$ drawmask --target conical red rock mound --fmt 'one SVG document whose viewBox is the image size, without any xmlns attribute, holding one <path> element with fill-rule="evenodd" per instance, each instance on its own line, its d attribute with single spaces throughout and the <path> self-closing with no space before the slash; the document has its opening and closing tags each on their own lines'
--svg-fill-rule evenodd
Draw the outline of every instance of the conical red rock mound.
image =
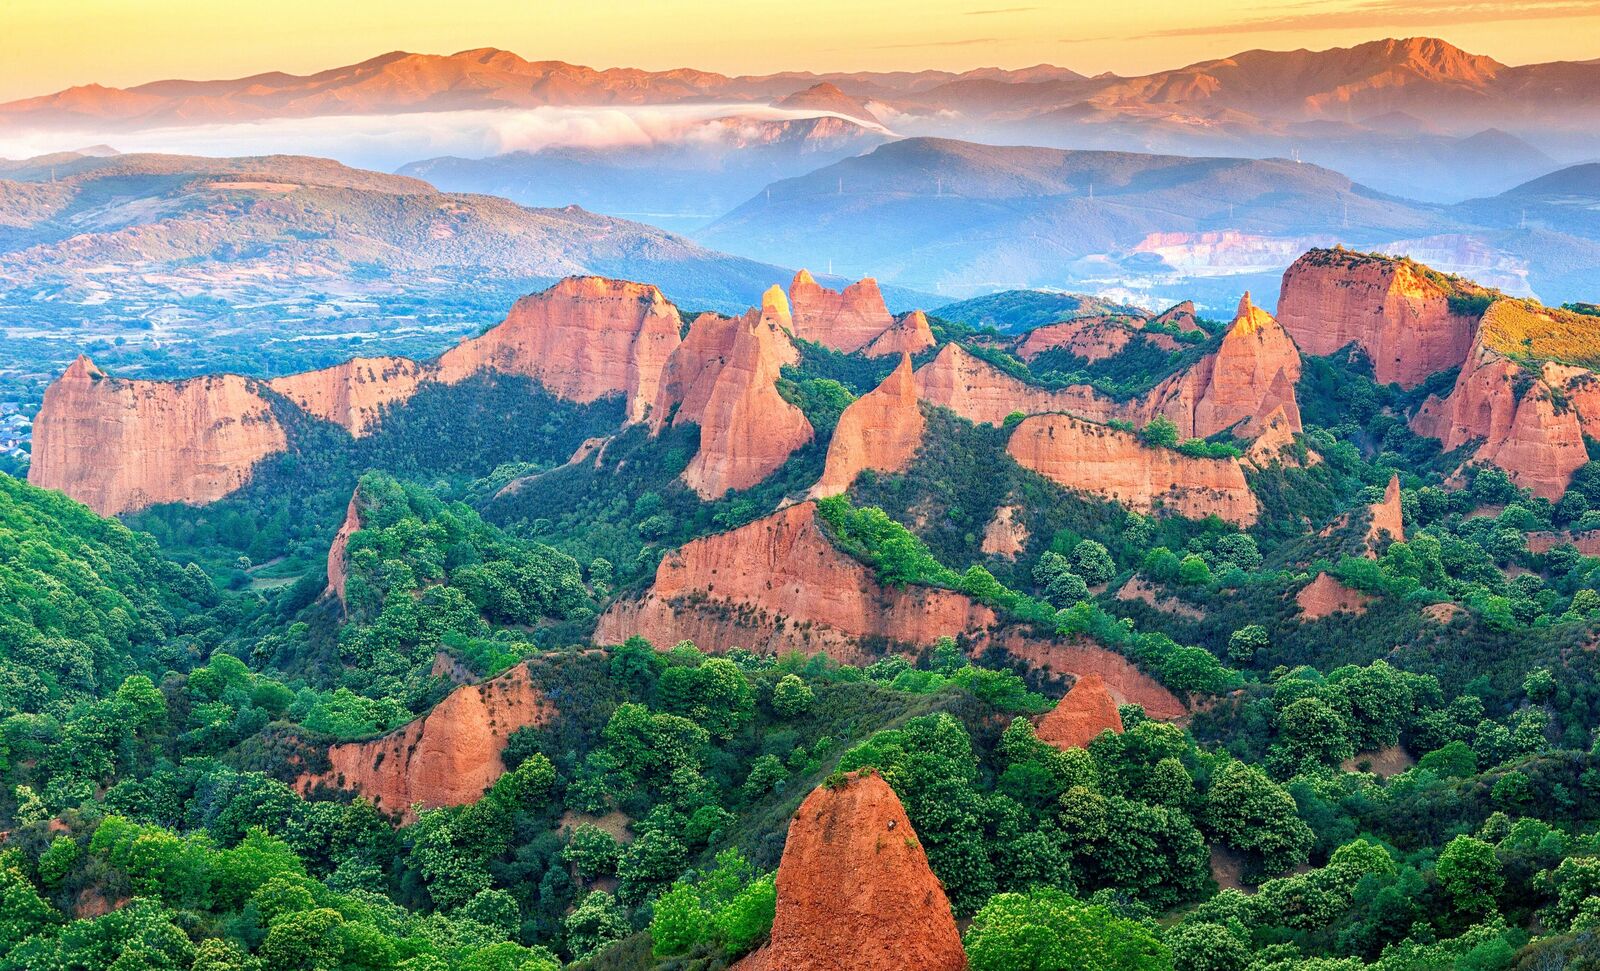
<svg viewBox="0 0 1600 971">
<path fill-rule="evenodd" d="M 1121 734 L 1123 726 L 1117 704 L 1101 676 L 1092 674 L 1079 679 L 1054 710 L 1043 718 L 1037 728 L 1037 737 L 1041 740 L 1062 749 L 1083 747 L 1106 730 Z"/>
<path fill-rule="evenodd" d="M 947 898 L 897 796 L 877 774 L 852 773 L 837 787 L 818 787 L 803 802 L 792 821 L 777 877 L 776 915 L 770 944 L 737 965 L 740 971 L 953 971 L 966 968 L 966 958 Z"/>
</svg>

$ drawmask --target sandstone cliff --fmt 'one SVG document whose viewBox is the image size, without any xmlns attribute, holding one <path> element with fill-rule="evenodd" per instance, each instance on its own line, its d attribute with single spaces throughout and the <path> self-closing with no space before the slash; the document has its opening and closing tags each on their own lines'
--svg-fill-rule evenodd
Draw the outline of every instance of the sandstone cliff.
<svg viewBox="0 0 1600 971">
<path fill-rule="evenodd" d="M 34 426 L 34 450 L 28 478 L 33 484 L 65 493 L 105 516 L 170 502 L 201 504 L 222 498 L 248 482 L 255 463 L 286 448 L 286 436 L 257 382 L 233 375 L 207 376 L 172 382 L 113 379 L 82 355 L 47 389 Z"/>
<path fill-rule="evenodd" d="M 625 395 L 629 421 L 642 421 L 656 397 L 661 371 L 679 342 L 680 320 L 676 310 L 655 286 L 593 277 L 571 277 L 542 292 L 519 299 L 503 322 L 477 338 L 465 341 L 440 356 L 436 379 L 450 384 L 483 370 L 533 377 L 558 398 L 585 403 L 613 394 Z"/>
<path fill-rule="evenodd" d="M 327 573 L 328 581 L 325 594 L 334 596 L 343 608 L 344 604 L 348 565 L 348 544 L 350 537 L 362 528 L 358 489 L 352 496 L 347 507 L 345 519 L 333 539 L 327 559 Z"/>
<path fill-rule="evenodd" d="M 1447 452 L 1478 442 L 1471 459 L 1503 468 L 1515 483 L 1553 501 L 1564 492 L 1574 472 L 1589 460 L 1583 439 L 1584 423 L 1566 393 L 1571 381 L 1590 381 L 1589 373 L 1546 363 L 1537 373 L 1528 373 L 1520 364 L 1480 345 L 1475 348 L 1448 397 L 1430 396 L 1410 423 L 1414 432 L 1438 439 Z"/>
<path fill-rule="evenodd" d="M 804 800 L 791 821 L 776 879 L 776 911 L 769 945 L 735 965 L 741 971 L 955 971 L 966 968 L 966 958 L 946 894 L 931 869 L 917 835 L 895 793 L 877 773 L 867 770 L 850 774 L 833 787 L 818 787 Z"/>
<path fill-rule="evenodd" d="M 1029 361 L 1050 350 L 1061 350 L 1091 362 L 1105 360 L 1120 354 L 1135 342 L 1145 343 L 1166 351 L 1178 350 L 1179 344 L 1171 336 L 1158 332 L 1144 332 L 1145 318 L 1119 315 L 1076 318 L 1035 328 L 1024 335 L 1015 345 L 1018 356 Z"/>
<path fill-rule="evenodd" d="M 737 529 L 692 541 L 661 560 L 654 582 L 641 598 L 615 602 L 601 617 L 593 639 L 599 644 L 617 644 L 636 634 L 662 647 L 687 639 L 713 654 L 741 646 L 760 653 L 823 652 L 846 663 L 866 665 L 888 651 L 915 652 L 944 636 L 963 635 L 975 657 L 991 646 L 1058 675 L 1099 673 L 1116 696 L 1143 705 L 1154 718 L 1176 718 L 1187 710 L 1173 694 L 1118 653 L 1089 642 L 1043 638 L 1003 625 L 993 610 L 953 590 L 913 585 L 897 588 L 881 585 L 869 568 L 836 548 L 818 519 L 815 502 L 797 503 Z"/>
<path fill-rule="evenodd" d="M 746 489 L 762 481 L 812 438 L 814 431 L 802 412 L 782 397 L 776 386 L 782 367 L 797 360 L 797 352 L 781 323 L 788 315 L 781 291 L 775 288 L 767 293 L 762 310 L 752 310 L 736 321 L 708 323 L 706 346 L 726 347 L 726 354 L 700 364 L 686 363 L 686 370 L 699 372 L 673 422 L 697 421 L 701 429 L 699 449 L 683 473 L 683 481 L 704 499 L 718 498 L 730 489 Z"/>
<path fill-rule="evenodd" d="M 1037 738 L 1061 749 L 1086 747 L 1091 741 L 1107 730 L 1120 734 L 1124 728 L 1116 702 L 1100 675 L 1089 675 L 1079 679 L 1053 710 L 1042 718 L 1037 727 Z"/>
<path fill-rule="evenodd" d="M 1284 273 L 1277 317 L 1305 354 L 1329 355 L 1353 342 L 1371 357 L 1377 381 L 1413 387 L 1434 373 L 1457 366 L 1466 358 L 1473 343 L 1477 317 L 1451 311 L 1447 290 L 1406 261 L 1365 255 L 1339 250 L 1313 250 L 1303 255 Z"/>
<path fill-rule="evenodd" d="M 430 369 L 407 358 L 382 357 L 378 358 L 356 358 L 329 368 L 282 377 L 267 382 L 269 387 L 283 395 L 310 415 L 338 424 L 358 438 L 374 430 L 384 407 L 411 398 L 420 383 L 428 377 Z"/>
<path fill-rule="evenodd" d="M 918 399 L 911 359 L 906 355 L 899 366 L 875 389 L 850 404 L 841 415 L 830 442 L 823 474 L 810 493 L 817 498 L 846 492 L 862 471 L 897 472 L 906 468 L 921 445 L 926 423 Z"/>
<path fill-rule="evenodd" d="M 1292 433 L 1301 431 L 1301 419 L 1294 387 L 1302 372 L 1299 354 L 1286 331 L 1268 313 L 1252 305 L 1248 291 L 1242 298 L 1235 317 L 1218 350 L 1184 371 L 1169 377 L 1126 411 L 1126 417 L 1142 425 L 1157 415 L 1164 415 L 1177 425 L 1180 436 L 1204 438 L 1228 429 L 1246 439 L 1264 431 L 1268 419 L 1280 410 Z"/>
<path fill-rule="evenodd" d="M 1300 467 L 1302 463 L 1295 448 L 1295 427 L 1282 408 L 1277 408 L 1259 423 L 1260 431 L 1245 452 L 1244 462 L 1257 469 L 1264 469 L 1276 463 L 1292 467 Z M 1321 462 L 1321 457 L 1306 448 L 1304 466 L 1312 466 Z"/>
<path fill-rule="evenodd" d="M 789 290 L 795 336 L 845 352 L 862 350 L 894 325 L 875 280 L 867 278 L 850 285 L 842 292 L 830 290 L 817 283 L 808 271 L 801 269 L 794 278 Z"/>
<path fill-rule="evenodd" d="M 378 808 L 414 820 L 413 805 L 431 808 L 475 802 L 506 769 L 500 758 L 510 733 L 521 727 L 542 725 L 555 715 L 554 709 L 534 684 L 524 663 L 492 680 L 455 689 L 427 715 L 372 741 L 334 745 L 329 751 L 331 770 L 318 775 L 303 775 L 295 785 L 306 794 L 320 785 L 351 790 L 373 802 Z"/>
<path fill-rule="evenodd" d="M 1318 573 L 1316 577 L 1296 594 L 1296 601 L 1303 620 L 1313 620 L 1325 618 L 1335 613 L 1350 613 L 1358 615 L 1364 613 L 1372 597 L 1344 585 L 1326 573 Z"/>
<path fill-rule="evenodd" d="M 1195 304 L 1191 301 L 1183 301 L 1152 318 L 1153 323 L 1171 325 L 1185 332 L 1201 330 L 1197 318 Z"/>
<path fill-rule="evenodd" d="M 1018 411 L 1028 414 L 1063 411 L 1101 422 L 1116 416 L 1116 406 L 1086 385 L 1071 386 L 1054 392 L 1028 384 L 1008 374 L 954 343 L 945 346 L 934 359 L 915 371 L 919 398 L 929 403 L 944 407 L 973 422 L 999 426 L 1010 413 Z"/>
<path fill-rule="evenodd" d="M 1174 450 L 1145 446 L 1134 434 L 1061 414 L 1032 416 L 1017 425 L 1006 448 L 1019 463 L 1066 488 L 1115 501 L 1142 513 L 1158 508 L 1199 519 L 1211 514 L 1244 525 L 1255 522 L 1259 506 L 1245 479 L 1241 465 L 1237 459 L 1190 458 Z"/>
<path fill-rule="evenodd" d="M 1400 482 L 1397 474 L 1391 476 L 1382 500 L 1369 506 L 1370 519 L 1366 540 L 1369 551 L 1375 551 L 1387 535 L 1389 542 L 1405 542 Z"/>
<path fill-rule="evenodd" d="M 869 357 L 880 357 L 902 354 L 916 355 L 937 346 L 937 342 L 925 313 L 920 310 L 914 310 L 900 319 L 870 343 L 863 352 Z"/>
</svg>

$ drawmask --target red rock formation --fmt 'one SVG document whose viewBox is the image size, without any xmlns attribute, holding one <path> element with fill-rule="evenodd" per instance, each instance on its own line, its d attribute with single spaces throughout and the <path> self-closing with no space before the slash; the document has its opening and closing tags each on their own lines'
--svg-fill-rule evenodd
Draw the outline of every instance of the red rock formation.
<svg viewBox="0 0 1600 971">
<path fill-rule="evenodd" d="M 1030 534 L 1027 525 L 1017 518 L 1023 507 L 1015 505 L 1006 505 L 998 508 L 994 516 L 986 526 L 980 549 L 983 554 L 1013 559 L 1025 550 Z"/>
<path fill-rule="evenodd" d="M 1245 525 L 1255 522 L 1259 507 L 1237 459 L 1192 458 L 1171 449 L 1147 447 L 1133 434 L 1103 425 L 1090 424 L 1068 415 L 1038 415 L 1022 421 L 1012 433 L 1006 450 L 1021 464 L 1064 487 L 1119 502 L 1131 509 L 1147 513 L 1158 507 L 1195 519 L 1212 514 Z"/>
<path fill-rule="evenodd" d="M 1122 353 L 1135 338 L 1155 340 L 1165 349 L 1176 349 L 1177 343 L 1164 334 L 1142 335 L 1143 319 L 1112 315 L 1081 317 L 1041 326 L 1027 332 L 1016 345 L 1017 356 L 1029 361 L 1048 351 L 1058 349 L 1092 362 L 1108 359 Z"/>
<path fill-rule="evenodd" d="M 1053 710 L 1043 717 L 1037 727 L 1037 738 L 1062 749 L 1087 747 L 1088 743 L 1107 730 L 1120 734 L 1124 728 L 1116 702 L 1100 675 L 1089 675 L 1079 679 Z"/>
<path fill-rule="evenodd" d="M 742 971 L 962 971 L 967 962 L 948 899 L 897 796 L 880 775 L 866 770 L 848 775 L 837 785 L 816 788 L 801 804 L 791 822 L 776 879 L 777 901 L 770 943 L 735 966 Z"/>
<path fill-rule="evenodd" d="M 1325 618 L 1337 612 L 1345 612 L 1358 615 L 1364 613 L 1372 598 L 1364 593 L 1345 586 L 1326 573 L 1318 573 L 1314 579 L 1297 593 L 1296 600 L 1304 620 L 1313 620 Z"/>
<path fill-rule="evenodd" d="M 34 426 L 34 449 L 29 478 L 33 484 L 65 493 L 103 515 L 113 515 L 169 501 L 202 504 L 221 498 L 248 482 L 255 463 L 286 448 L 286 436 L 255 381 L 232 375 L 207 376 L 173 382 L 125 380 L 107 376 L 82 355 L 47 389 Z"/>
<path fill-rule="evenodd" d="M 1414 432 L 1441 440 L 1446 452 L 1480 441 L 1472 460 L 1493 464 L 1506 471 L 1513 482 L 1545 498 L 1556 499 L 1564 492 L 1574 472 L 1589 460 L 1583 440 L 1584 426 L 1578 412 L 1567 404 L 1558 405 L 1557 396 L 1565 391 L 1561 382 L 1571 370 L 1547 364 L 1538 377 L 1525 374 L 1520 364 L 1479 345 L 1447 397 L 1430 396 L 1410 423 Z"/>
<path fill-rule="evenodd" d="M 1028 414 L 1064 411 L 1097 421 L 1104 421 L 1116 416 L 1117 409 L 1111 401 L 1098 395 L 1087 385 L 1072 386 L 1058 391 L 1050 391 L 1027 384 L 972 354 L 957 344 L 946 345 L 934 359 L 916 371 L 918 396 L 925 402 L 947 408 L 970 421 L 1000 426 L 1009 414 L 1018 411 Z"/>
<path fill-rule="evenodd" d="M 372 741 L 333 745 L 329 751 L 331 767 L 326 773 L 300 776 L 295 785 L 305 794 L 322 785 L 353 790 L 387 812 L 399 812 L 407 820 L 414 819 L 413 805 L 429 808 L 475 802 L 506 769 L 500 758 L 510 733 L 521 727 L 543 725 L 556 713 L 531 678 L 525 663 L 487 682 L 456 688 L 427 715 Z"/>
<path fill-rule="evenodd" d="M 860 473 L 868 468 L 883 472 L 904 471 L 921 445 L 926 424 L 918 401 L 911 359 L 906 355 L 899 366 L 875 389 L 850 404 L 841 415 L 830 442 L 823 474 L 810 493 L 817 498 L 846 492 Z"/>
<path fill-rule="evenodd" d="M 359 488 L 352 496 L 347 507 L 346 516 L 332 542 L 327 560 L 327 572 L 328 580 L 325 595 L 332 594 L 344 607 L 348 564 L 347 543 L 353 534 L 360 530 L 362 525 L 359 504 Z"/>
<path fill-rule="evenodd" d="M 679 342 L 680 321 L 677 311 L 654 286 L 594 277 L 571 277 L 545 291 L 519 299 L 506 320 L 479 337 L 465 341 L 440 356 L 436 379 L 450 384 L 483 370 L 533 377 L 558 398 L 585 403 L 613 394 L 625 395 L 629 421 L 641 421 L 656 398 L 661 371 Z"/>
<path fill-rule="evenodd" d="M 597 644 L 617 644 L 636 634 L 664 647 L 686 639 L 715 654 L 740 646 L 762 653 L 826 653 L 846 663 L 868 664 L 888 650 L 915 651 L 945 636 L 965 635 L 975 657 L 992 644 L 1017 657 L 1060 674 L 1100 673 L 1118 696 L 1144 705 L 1154 718 L 1174 718 L 1186 712 L 1181 701 L 1122 656 L 1092 643 L 1049 640 L 1001 626 L 996 612 L 955 591 L 915 585 L 898 588 L 882 586 L 866 566 L 836 548 L 818 520 L 815 502 L 792 505 L 735 530 L 694 540 L 661 560 L 653 585 L 640 599 L 616 601 L 601 617 L 593 638 Z"/>
<path fill-rule="evenodd" d="M 796 360 L 796 351 L 780 322 L 788 315 L 780 289 L 769 290 L 761 311 L 752 310 L 725 329 L 719 324 L 711 342 L 730 340 L 726 356 L 716 368 L 703 406 L 697 409 L 699 389 L 691 390 L 689 403 L 680 409 L 674 421 L 698 421 L 701 431 L 699 450 L 683 472 L 683 481 L 704 499 L 718 498 L 730 489 L 747 489 L 766 478 L 813 437 L 813 428 L 800 410 L 782 397 L 776 386 L 782 366 Z M 712 369 L 704 368 L 698 381 L 704 382 Z"/>
<path fill-rule="evenodd" d="M 1301 465 L 1297 452 L 1291 449 L 1295 444 L 1295 427 L 1281 407 L 1276 409 L 1259 423 L 1260 431 L 1245 453 L 1244 461 L 1257 469 L 1264 469 L 1275 463 L 1296 467 Z M 1321 460 L 1320 456 L 1307 449 L 1304 464 L 1310 466 L 1318 464 Z"/>
<path fill-rule="evenodd" d="M 870 343 L 863 352 L 869 357 L 880 357 L 898 354 L 919 354 L 936 346 L 937 342 L 924 311 L 915 310 L 900 319 Z"/>
<path fill-rule="evenodd" d="M 1527 535 L 1527 546 L 1530 552 L 1537 554 L 1546 553 L 1558 546 L 1566 544 L 1572 545 L 1584 556 L 1600 556 L 1600 530 L 1588 530 L 1579 532 L 1562 532 L 1550 531 L 1532 532 Z"/>
<path fill-rule="evenodd" d="M 374 429 L 385 406 L 409 399 L 428 374 L 428 368 L 409 359 L 398 357 L 356 358 L 329 368 L 282 377 L 267 382 L 269 387 L 288 398 L 309 414 L 340 425 L 359 438 Z"/>
<path fill-rule="evenodd" d="M 1413 387 L 1434 373 L 1457 366 L 1465 360 L 1474 340 L 1476 317 L 1452 313 L 1443 287 L 1418 273 L 1408 262 L 1335 250 L 1313 250 L 1303 255 L 1284 273 L 1277 318 L 1305 354 L 1329 355 L 1354 342 L 1372 359 L 1377 381 Z"/>
<path fill-rule="evenodd" d="M 1198 323 L 1194 302 L 1186 300 L 1166 310 L 1152 319 L 1152 323 L 1166 324 L 1176 327 L 1181 331 L 1185 332 L 1202 330 Z"/>
<path fill-rule="evenodd" d="M 1264 429 L 1267 419 L 1280 410 L 1294 433 L 1302 428 L 1294 387 L 1301 374 L 1301 362 L 1293 341 L 1268 313 L 1252 305 L 1247 291 L 1240 302 L 1238 312 L 1217 352 L 1201 359 L 1194 366 L 1159 383 L 1128 415 L 1142 425 L 1157 415 L 1165 415 L 1177 425 L 1181 437 L 1206 437 L 1231 428 L 1239 437 L 1252 437 Z"/>
<path fill-rule="evenodd" d="M 1367 549 L 1374 553 L 1386 534 L 1390 542 L 1405 542 L 1401 498 L 1401 490 L 1398 474 L 1391 476 L 1382 500 L 1369 506 L 1370 522 L 1366 536 Z"/>
<path fill-rule="evenodd" d="M 807 271 L 802 269 L 795 276 L 788 292 L 792 307 L 795 336 L 841 351 L 854 352 L 863 349 L 894 325 L 875 280 L 867 278 L 850 285 L 842 293 L 821 287 Z"/>
</svg>

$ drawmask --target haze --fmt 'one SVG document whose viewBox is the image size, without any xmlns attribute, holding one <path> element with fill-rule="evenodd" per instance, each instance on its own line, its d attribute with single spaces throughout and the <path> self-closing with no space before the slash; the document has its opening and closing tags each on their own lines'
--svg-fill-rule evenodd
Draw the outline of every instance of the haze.
<svg viewBox="0 0 1600 971">
<path fill-rule="evenodd" d="M 280 0 L 264 18 L 261 8 L 176 0 L 127 3 L 116 0 L 10 0 L 0 13 L 0 101 L 81 84 L 133 85 L 157 79 L 232 77 L 267 71 L 312 72 L 395 49 L 441 53 L 487 45 L 595 66 L 633 66 L 655 70 L 686 66 L 730 73 L 764 73 L 776 70 L 903 70 L 1058 63 L 1086 73 L 1139 74 L 1186 64 L 1232 50 L 1340 46 L 1384 35 L 1428 34 L 1512 64 L 1593 57 L 1600 30 L 1600 3 L 1583 0 L 1539 0 L 1510 4 L 1447 0 L 1322 0 L 1278 6 L 1245 0 L 1220 0 L 1202 5 L 1172 0 L 1132 0 L 1119 4 L 1007 0 L 890 0 L 864 5 L 852 0 L 819 0 L 802 6 L 776 0 L 645 2 L 641 0 L 603 0 L 582 4 L 470 0 L 447 5 L 411 0 L 333 4 Z"/>
</svg>

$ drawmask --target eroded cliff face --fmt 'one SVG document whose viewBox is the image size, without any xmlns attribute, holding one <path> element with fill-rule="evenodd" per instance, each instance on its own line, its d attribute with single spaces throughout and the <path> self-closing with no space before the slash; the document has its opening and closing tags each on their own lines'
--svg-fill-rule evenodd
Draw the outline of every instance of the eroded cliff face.
<svg viewBox="0 0 1600 971">
<path fill-rule="evenodd" d="M 1397 474 L 1391 476 L 1382 500 L 1369 506 L 1370 519 L 1366 540 L 1369 551 L 1375 551 L 1384 541 L 1405 542 L 1400 482 Z"/>
<path fill-rule="evenodd" d="M 1252 438 L 1265 429 L 1268 419 L 1280 410 L 1292 433 L 1301 431 L 1301 419 L 1294 387 L 1302 372 L 1299 353 L 1286 331 L 1265 311 L 1253 305 L 1247 291 L 1219 349 L 1187 370 L 1169 377 L 1127 410 L 1126 416 L 1140 425 L 1161 414 L 1173 421 L 1182 437 L 1207 437 L 1229 429 L 1242 438 Z"/>
<path fill-rule="evenodd" d="M 937 342 L 925 313 L 920 310 L 914 310 L 897 321 L 868 345 L 864 352 L 867 357 L 880 357 L 903 354 L 917 355 L 936 346 Z"/>
<path fill-rule="evenodd" d="M 1183 301 L 1157 315 L 1151 322 L 1174 326 L 1181 331 L 1197 331 L 1202 329 L 1198 323 L 1195 305 L 1192 301 Z"/>
<path fill-rule="evenodd" d="M 861 351 L 895 324 L 887 309 L 876 281 L 866 278 L 848 286 L 841 292 L 822 287 L 803 268 L 794 277 L 789 290 L 795 336 L 845 352 Z"/>
<path fill-rule="evenodd" d="M 1338 613 L 1363 614 L 1373 598 L 1361 592 L 1346 586 L 1328 574 L 1319 572 L 1314 579 L 1299 591 L 1295 598 L 1303 620 L 1319 620 Z"/>
<path fill-rule="evenodd" d="M 506 769 L 501 759 L 509 734 L 521 727 L 543 725 L 555 716 L 555 709 L 536 688 L 524 663 L 489 681 L 455 689 L 427 715 L 372 741 L 334 745 L 329 751 L 330 771 L 317 775 L 303 775 L 295 784 L 305 794 L 320 785 L 347 789 L 365 797 L 385 812 L 400 813 L 405 820 L 415 820 L 414 804 L 427 808 L 474 803 Z"/>
<path fill-rule="evenodd" d="M 1028 414 L 1065 411 L 1101 422 L 1117 416 L 1114 403 L 1098 395 L 1088 385 L 1072 386 L 1054 392 L 1030 385 L 1004 372 L 954 343 L 945 346 L 934 359 L 917 370 L 915 375 L 919 397 L 928 403 L 947 408 L 972 422 L 999 426 L 1010 413 L 1018 411 Z"/>
<path fill-rule="evenodd" d="M 1290 467 L 1310 466 L 1318 464 L 1321 460 L 1320 456 L 1306 448 L 1303 463 L 1295 446 L 1296 423 L 1292 422 L 1282 408 L 1277 408 L 1259 423 L 1260 431 L 1245 452 L 1244 462 L 1257 469 L 1264 469 L 1276 463 Z"/>
<path fill-rule="evenodd" d="M 327 572 L 328 582 L 324 594 L 334 596 L 342 607 L 346 604 L 345 594 L 348 566 L 348 543 L 351 536 L 362 528 L 358 489 L 352 496 L 347 507 L 345 518 L 333 539 L 327 559 Z"/>
<path fill-rule="evenodd" d="M 845 492 L 863 470 L 872 469 L 881 472 L 899 472 L 907 468 L 921 445 L 926 424 L 918 399 L 911 359 L 906 355 L 899 366 L 876 388 L 850 404 L 841 415 L 830 443 L 822 476 L 812 490 L 812 496 L 822 497 Z"/>
<path fill-rule="evenodd" d="M 617 601 L 601 617 L 593 640 L 598 644 L 617 644 L 636 634 L 663 648 L 686 639 L 715 654 L 740 646 L 764 654 L 797 651 L 810 656 L 823 651 L 846 663 L 865 665 L 891 651 L 914 653 L 944 636 L 963 636 L 975 657 L 993 645 L 1018 658 L 1058 674 L 1100 674 L 1116 696 L 1144 705 L 1153 718 L 1176 718 L 1187 711 L 1177 697 L 1121 655 L 1093 643 L 1042 638 L 1002 624 L 993 610 L 956 591 L 913 585 L 898 588 L 881 586 L 869 568 L 836 548 L 819 521 L 815 502 L 798 503 L 734 530 L 694 540 L 663 558 L 651 587 L 638 599 Z"/>
<path fill-rule="evenodd" d="M 1079 679 L 1053 710 L 1045 715 L 1037 725 L 1037 738 L 1061 749 L 1085 747 L 1103 732 L 1108 730 L 1119 734 L 1124 730 L 1117 704 L 1101 675 L 1091 674 Z"/>
<path fill-rule="evenodd" d="M 1116 315 L 1076 318 L 1035 328 L 1024 335 L 1016 345 L 1017 356 L 1029 361 L 1050 350 L 1061 350 L 1091 362 L 1105 360 L 1120 354 L 1135 342 L 1146 343 L 1166 351 L 1178 350 L 1179 345 L 1171 336 L 1158 332 L 1144 332 L 1145 318 Z"/>
<path fill-rule="evenodd" d="M 947 896 L 930 867 L 925 852 L 896 794 L 879 775 L 866 770 L 846 775 L 838 784 L 816 788 L 802 803 L 791 821 L 776 879 L 776 911 L 769 944 L 735 965 L 741 971 L 959 971 L 968 965 Z"/>
<path fill-rule="evenodd" d="M 1583 439 L 1584 423 L 1566 392 L 1574 381 L 1586 386 L 1593 378 L 1588 372 L 1547 363 L 1535 374 L 1493 350 L 1478 345 L 1447 397 L 1430 396 L 1410 423 L 1416 433 L 1439 439 L 1447 452 L 1478 442 L 1471 459 L 1504 469 L 1512 481 L 1542 497 L 1556 500 L 1565 490 L 1574 472 L 1589 460 Z"/>
<path fill-rule="evenodd" d="M 35 485 L 61 491 L 107 517 L 169 501 L 202 504 L 224 497 L 249 481 L 255 463 L 286 448 L 286 436 L 257 382 L 234 375 L 207 376 L 172 382 L 116 379 L 106 375 L 82 355 L 47 389 L 34 426 L 34 451 L 28 479 Z"/>
<path fill-rule="evenodd" d="M 532 377 L 557 397 L 585 404 L 619 392 L 626 397 L 629 421 L 642 421 L 656 397 L 662 370 L 679 342 L 680 321 L 677 311 L 654 286 L 595 277 L 571 277 L 543 292 L 518 299 L 505 321 L 478 337 L 463 342 L 441 356 L 437 366 L 437 379 L 450 384 L 483 370 Z"/>
<path fill-rule="evenodd" d="M 1407 262 L 1337 250 L 1312 250 L 1297 259 L 1284 274 L 1277 318 L 1305 354 L 1329 355 L 1354 342 L 1371 357 L 1377 381 L 1414 387 L 1434 373 L 1461 365 L 1473 345 L 1477 317 L 1451 312 L 1446 291 L 1439 284 L 1421 275 Z"/>
<path fill-rule="evenodd" d="M 1069 489 L 1120 502 L 1131 509 L 1147 513 L 1159 508 L 1197 519 L 1213 514 L 1245 526 L 1254 522 L 1260 510 L 1237 459 L 1192 458 L 1174 450 L 1145 446 L 1136 435 L 1103 425 L 1092 424 L 1062 413 L 1029 417 L 1014 429 L 1006 449 L 1020 464 Z"/>
<path fill-rule="evenodd" d="M 329 368 L 282 377 L 267 382 L 268 386 L 283 395 L 310 415 L 338 424 L 358 438 L 374 430 L 385 406 L 409 399 L 416 391 L 419 384 L 430 376 L 430 368 L 406 358 L 396 357 L 356 358 Z"/>
<path fill-rule="evenodd" d="M 726 348 L 726 354 L 703 358 L 703 363 L 685 362 L 686 371 L 699 372 L 673 422 L 696 421 L 701 429 L 699 449 L 682 474 L 684 482 L 704 499 L 718 498 L 730 489 L 747 489 L 763 480 L 812 439 L 814 431 L 802 412 L 776 390 L 782 367 L 797 360 L 797 352 L 782 324 L 788 310 L 781 291 L 774 288 L 765 296 L 762 310 L 752 310 L 735 322 L 711 321 L 703 347 L 695 352 L 697 357 L 706 350 Z"/>
</svg>

